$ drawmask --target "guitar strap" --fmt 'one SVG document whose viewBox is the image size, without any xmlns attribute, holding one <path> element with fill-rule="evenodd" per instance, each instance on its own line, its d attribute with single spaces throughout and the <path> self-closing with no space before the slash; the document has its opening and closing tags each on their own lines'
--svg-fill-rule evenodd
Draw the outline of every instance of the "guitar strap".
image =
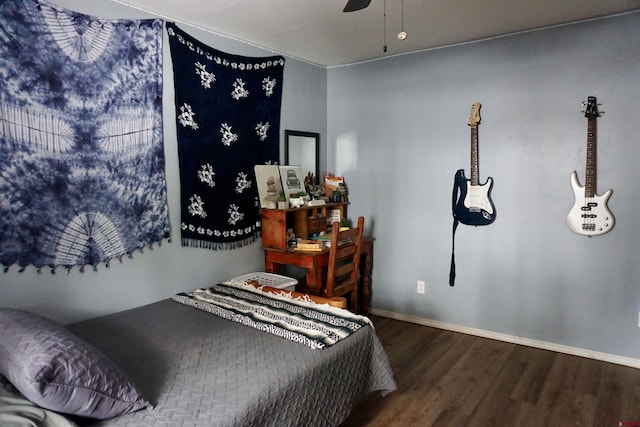
<svg viewBox="0 0 640 427">
<path fill-rule="evenodd" d="M 455 207 L 457 202 L 459 190 L 458 179 L 458 173 L 464 170 L 459 170 L 456 174 L 454 178 L 453 190 L 452 199 L 452 214 L 453 218 L 452 237 L 452 249 L 450 269 L 449 278 L 449 285 L 453 287 L 455 282 L 456 273 L 455 258 L 455 233 L 459 222 L 455 213 Z"/>
</svg>

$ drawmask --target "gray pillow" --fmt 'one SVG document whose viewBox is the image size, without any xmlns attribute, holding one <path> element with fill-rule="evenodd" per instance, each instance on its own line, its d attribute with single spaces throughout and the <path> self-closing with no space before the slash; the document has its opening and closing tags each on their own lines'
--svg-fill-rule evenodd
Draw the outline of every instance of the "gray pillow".
<svg viewBox="0 0 640 427">
<path fill-rule="evenodd" d="M 150 406 L 137 388 L 118 367 L 97 349 L 81 339 L 62 326 L 48 319 L 20 310 L 0 307 L 0 371 L 27 399 L 44 408 L 59 412 L 98 419 L 108 419 Z"/>
</svg>

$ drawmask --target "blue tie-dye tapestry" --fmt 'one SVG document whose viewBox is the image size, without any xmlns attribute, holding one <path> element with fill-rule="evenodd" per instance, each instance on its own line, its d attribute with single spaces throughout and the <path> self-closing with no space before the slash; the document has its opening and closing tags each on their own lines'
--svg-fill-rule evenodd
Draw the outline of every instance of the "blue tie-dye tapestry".
<svg viewBox="0 0 640 427">
<path fill-rule="evenodd" d="M 92 266 L 118 259 L 170 236 L 167 204 L 162 126 L 162 21 L 157 19 L 139 20 L 102 19 L 73 12 L 43 1 L 29 0 L 1 0 L 0 5 L 0 262 L 6 271 L 15 264 L 23 271 L 26 266 L 61 268 Z"/>
<path fill-rule="evenodd" d="M 261 232 L 257 186 L 255 180 L 254 165 L 277 164 L 279 157 L 280 114 L 284 60 L 283 56 L 261 57 L 247 57 L 225 53 L 206 46 L 171 23 L 166 23 L 174 72 L 178 148 L 181 186 L 181 245 L 215 250 L 236 248 L 255 241 Z"/>
</svg>

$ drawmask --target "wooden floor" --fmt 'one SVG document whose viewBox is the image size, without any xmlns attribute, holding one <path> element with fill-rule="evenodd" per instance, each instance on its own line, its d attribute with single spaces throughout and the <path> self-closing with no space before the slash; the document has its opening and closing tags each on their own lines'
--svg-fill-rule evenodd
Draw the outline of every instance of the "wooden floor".
<svg viewBox="0 0 640 427">
<path fill-rule="evenodd" d="M 378 335 L 387 351 L 399 390 L 382 398 L 379 393 L 368 394 L 366 401 L 359 403 L 342 426 L 466 426 L 516 426 L 520 427 L 575 426 L 611 427 L 618 426 L 640 426 L 640 370 L 634 368 L 442 330 L 375 316 L 371 316 Z"/>
</svg>

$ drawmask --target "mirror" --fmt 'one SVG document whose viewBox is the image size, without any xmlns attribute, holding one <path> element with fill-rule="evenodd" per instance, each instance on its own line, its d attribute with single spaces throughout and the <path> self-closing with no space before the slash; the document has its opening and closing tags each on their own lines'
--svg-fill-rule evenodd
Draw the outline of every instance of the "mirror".
<svg viewBox="0 0 640 427">
<path fill-rule="evenodd" d="M 319 183 L 319 133 L 290 130 L 285 130 L 285 165 L 300 165 L 302 171 L 303 177 L 306 177 L 308 172 L 314 173 L 314 184 Z"/>
</svg>

